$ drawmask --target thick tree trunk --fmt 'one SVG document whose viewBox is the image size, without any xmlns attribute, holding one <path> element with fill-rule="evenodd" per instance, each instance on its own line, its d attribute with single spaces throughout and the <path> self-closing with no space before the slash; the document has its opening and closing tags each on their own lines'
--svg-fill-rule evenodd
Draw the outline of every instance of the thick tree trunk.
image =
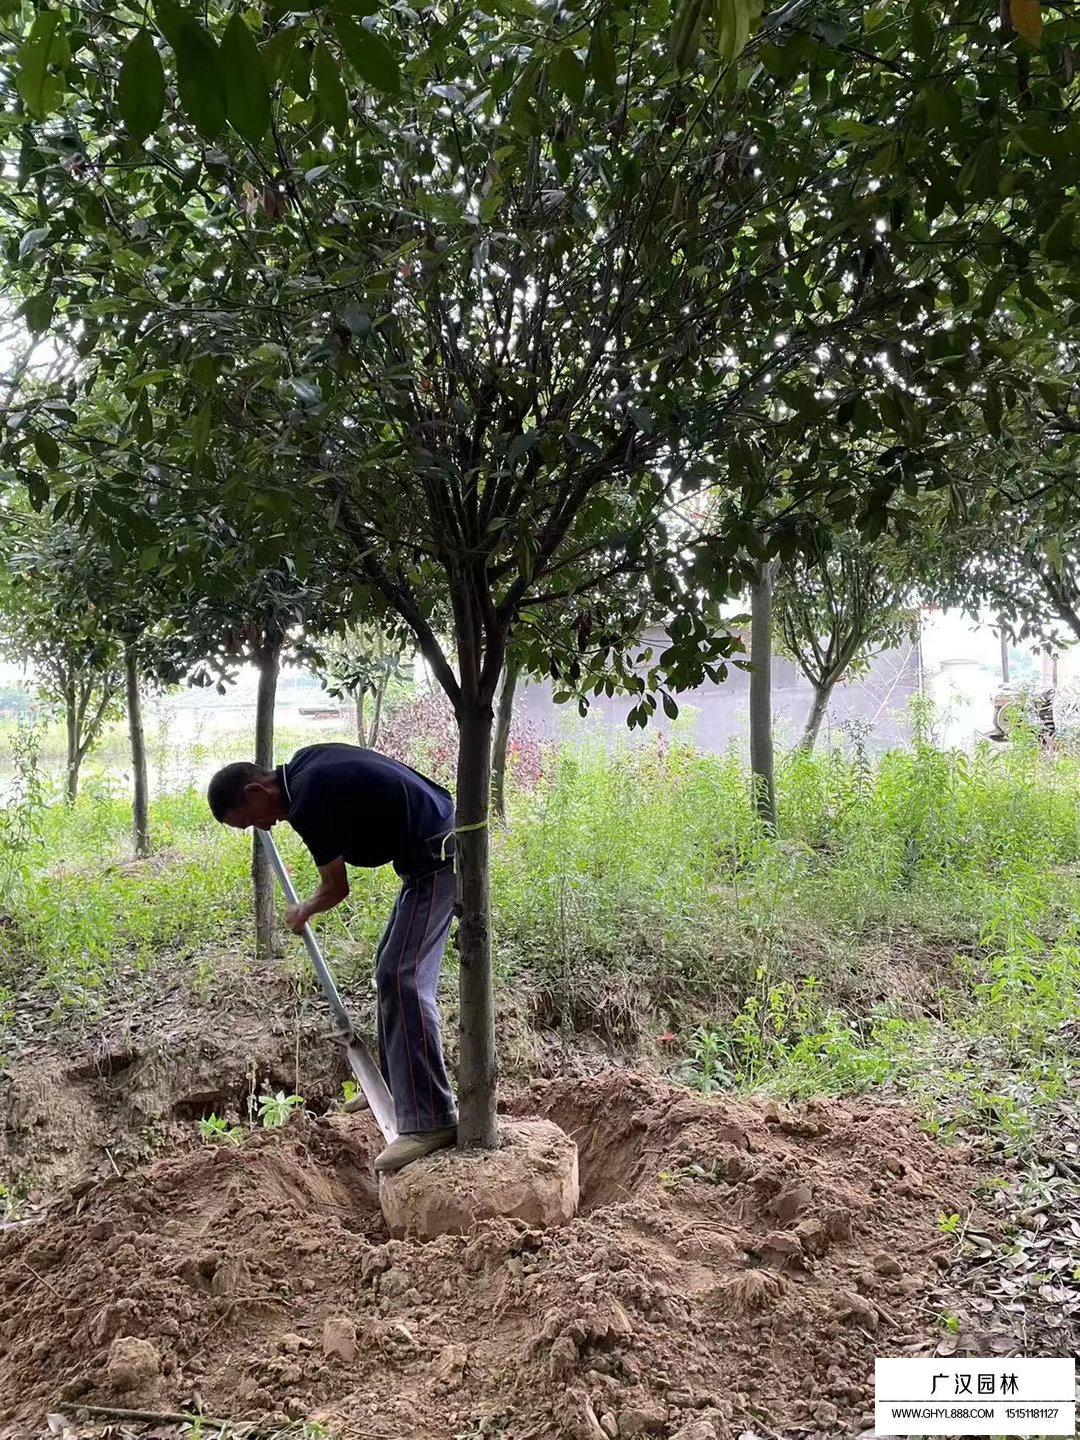
<svg viewBox="0 0 1080 1440">
<path fill-rule="evenodd" d="M 133 779 L 133 830 L 136 856 L 145 857 L 150 853 L 150 840 L 148 816 L 148 789 L 146 749 L 141 704 L 137 658 L 133 646 L 129 644 L 125 647 L 126 698 Z"/>
<path fill-rule="evenodd" d="M 357 743 L 361 746 L 366 746 L 367 742 L 366 738 L 364 714 L 365 702 L 365 691 L 363 687 L 355 694 L 355 708 Z"/>
<path fill-rule="evenodd" d="M 76 694 L 73 686 L 65 689 L 66 757 L 65 786 L 65 799 L 70 804 L 74 804 L 77 798 L 81 759 L 79 741 Z"/>
<path fill-rule="evenodd" d="M 280 654 L 280 642 L 266 642 L 255 657 L 259 672 L 256 705 L 255 740 L 255 764 L 265 770 L 273 769 L 274 735 L 274 713 Z M 275 932 L 274 877 L 258 837 L 254 834 L 251 868 L 254 896 L 256 955 L 260 958 L 270 957 L 275 951 Z"/>
<path fill-rule="evenodd" d="M 520 667 L 518 663 L 508 660 L 505 666 L 496 719 L 493 747 L 492 770 L 492 807 L 500 822 L 506 823 L 505 790 L 507 752 L 513 714 L 513 708 Z"/>
<path fill-rule="evenodd" d="M 815 686 L 814 696 L 799 747 L 809 754 L 814 750 L 821 726 L 827 712 L 829 701 L 836 682 L 830 680 L 819 686 Z"/>
<path fill-rule="evenodd" d="M 457 861 L 460 913 L 457 943 L 460 954 L 460 1053 L 458 1080 L 460 1114 L 458 1140 L 460 1147 L 495 1147 L 498 1142 L 496 1103 L 497 1068 L 492 977 L 488 826 L 491 768 L 492 711 L 490 704 L 463 702 L 458 713 L 459 737 L 457 780 Z"/>
<path fill-rule="evenodd" d="M 751 659 L 749 705 L 750 757 L 755 806 L 764 824 L 771 833 L 775 833 L 777 827 L 774 776 L 771 689 L 772 641 L 772 596 L 776 570 L 775 562 L 765 562 L 760 566 L 757 579 L 751 587 Z"/>
</svg>

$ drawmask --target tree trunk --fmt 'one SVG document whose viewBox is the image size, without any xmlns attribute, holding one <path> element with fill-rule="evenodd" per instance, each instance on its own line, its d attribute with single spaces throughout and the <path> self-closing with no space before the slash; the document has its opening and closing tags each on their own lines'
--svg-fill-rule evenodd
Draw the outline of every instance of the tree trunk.
<svg viewBox="0 0 1080 1440">
<path fill-rule="evenodd" d="M 355 707 L 357 742 L 361 747 L 366 745 L 364 712 L 365 702 L 365 690 L 362 685 L 355 695 Z"/>
<path fill-rule="evenodd" d="M 74 686 L 65 687 L 66 757 L 65 797 L 68 804 L 74 804 L 77 798 L 81 759 L 79 742 L 76 697 Z"/>
<path fill-rule="evenodd" d="M 771 691 L 772 638 L 772 597 L 776 571 L 775 562 L 763 562 L 759 568 L 757 578 L 751 588 L 751 657 L 749 707 L 750 757 L 755 806 L 769 833 L 775 833 L 777 828 L 774 775 Z"/>
<path fill-rule="evenodd" d="M 827 712 L 829 701 L 836 682 L 830 679 L 814 689 L 814 696 L 799 747 L 808 754 L 814 750 L 821 726 Z"/>
<path fill-rule="evenodd" d="M 505 666 L 496 719 L 493 747 L 492 772 L 492 807 L 501 824 L 506 822 L 505 789 L 507 752 L 512 720 L 515 694 L 520 668 L 519 663 L 508 660 Z"/>
<path fill-rule="evenodd" d="M 265 770 L 273 769 L 274 733 L 274 713 L 280 654 L 280 641 L 266 641 L 259 649 L 256 658 L 259 673 L 256 706 L 255 741 L 255 764 Z M 258 837 L 254 834 L 251 867 L 254 895 L 256 954 L 258 958 L 267 958 L 273 955 L 275 948 L 275 924 L 274 877 Z"/>
<path fill-rule="evenodd" d="M 128 644 L 125 648 L 126 697 L 133 778 L 133 827 L 136 856 L 145 857 L 150 853 L 150 839 L 148 817 L 148 790 L 146 749 L 141 704 L 137 659 L 133 645 Z"/>
<path fill-rule="evenodd" d="M 388 677 L 384 674 L 380 676 L 376 687 L 374 708 L 369 739 L 370 747 L 376 747 L 381 727 L 381 719 L 385 695 L 388 683 Z"/>
<path fill-rule="evenodd" d="M 457 780 L 457 861 L 460 913 L 457 942 L 460 955 L 460 1056 L 458 1074 L 460 1120 L 457 1141 L 461 1147 L 495 1147 L 498 1143 L 496 1088 L 498 1075 L 495 1036 L 491 947 L 488 818 L 490 801 L 492 705 L 463 700 L 458 715 L 459 737 Z"/>
</svg>

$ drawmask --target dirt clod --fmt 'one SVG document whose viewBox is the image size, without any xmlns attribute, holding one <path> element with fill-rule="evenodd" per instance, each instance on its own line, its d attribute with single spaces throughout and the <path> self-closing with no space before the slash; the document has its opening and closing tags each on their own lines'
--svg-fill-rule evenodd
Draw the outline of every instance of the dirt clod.
<svg viewBox="0 0 1080 1440">
<path fill-rule="evenodd" d="M 323 1324 L 322 1343 L 324 1358 L 340 1360 L 344 1364 L 350 1364 L 355 1357 L 357 1344 L 356 1326 L 348 1316 L 329 1316 Z"/>
<path fill-rule="evenodd" d="M 896 1257 L 885 1252 L 879 1252 L 873 1256 L 871 1261 L 874 1271 L 883 1276 L 900 1276 L 903 1272 L 903 1267 Z"/>
<path fill-rule="evenodd" d="M 443 1385 L 450 1389 L 457 1388 L 463 1381 L 468 1361 L 468 1351 L 464 1345 L 450 1343 L 444 1348 L 436 1362 L 433 1378 L 435 1382 Z"/>
<path fill-rule="evenodd" d="M 716 1428 L 710 1420 L 696 1416 L 677 1430 L 670 1440 L 718 1440 Z"/>
<path fill-rule="evenodd" d="M 627 1407 L 620 1412 L 618 1418 L 618 1432 L 620 1438 L 662 1433 L 667 1424 L 667 1413 L 665 1408 L 657 1404 Z"/>
<path fill-rule="evenodd" d="M 160 1375 L 161 1358 L 156 1348 L 146 1340 L 131 1336 L 121 1336 L 113 1340 L 109 1350 L 106 1371 L 109 1383 L 116 1393 L 141 1394 L 152 1388 Z"/>
<path fill-rule="evenodd" d="M 813 1410 L 813 1418 L 816 1424 L 825 1429 L 831 1429 L 837 1424 L 839 1416 L 838 1406 L 828 1401 L 822 1400 L 816 1403 Z"/>
</svg>

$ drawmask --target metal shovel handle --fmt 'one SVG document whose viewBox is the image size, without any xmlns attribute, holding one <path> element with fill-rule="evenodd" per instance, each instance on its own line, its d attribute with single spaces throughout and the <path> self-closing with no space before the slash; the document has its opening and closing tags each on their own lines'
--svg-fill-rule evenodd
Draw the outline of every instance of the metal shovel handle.
<svg viewBox="0 0 1080 1440">
<path fill-rule="evenodd" d="M 354 1032 L 352 1021 L 342 1001 L 333 976 L 327 965 L 309 924 L 305 923 L 301 936 L 335 1019 L 342 1033 L 342 1040 L 350 1038 Z M 258 830 L 260 840 L 281 885 L 284 894 L 290 906 L 298 904 L 299 898 L 270 833 L 264 830 Z"/>
</svg>

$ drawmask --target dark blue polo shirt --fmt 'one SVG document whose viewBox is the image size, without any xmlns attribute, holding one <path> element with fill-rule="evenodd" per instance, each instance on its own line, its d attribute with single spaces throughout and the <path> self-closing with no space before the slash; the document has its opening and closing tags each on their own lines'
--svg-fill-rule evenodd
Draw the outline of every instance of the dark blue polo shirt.
<svg viewBox="0 0 1080 1440">
<path fill-rule="evenodd" d="M 454 830 L 454 801 L 446 789 L 407 766 L 373 750 L 340 742 L 305 746 L 276 771 L 288 804 L 287 821 L 298 832 L 320 868 L 339 857 L 354 866 L 377 867 L 391 862 L 400 875 L 431 869 L 439 860 L 441 840 Z M 453 854 L 452 835 L 445 854 Z"/>
</svg>

